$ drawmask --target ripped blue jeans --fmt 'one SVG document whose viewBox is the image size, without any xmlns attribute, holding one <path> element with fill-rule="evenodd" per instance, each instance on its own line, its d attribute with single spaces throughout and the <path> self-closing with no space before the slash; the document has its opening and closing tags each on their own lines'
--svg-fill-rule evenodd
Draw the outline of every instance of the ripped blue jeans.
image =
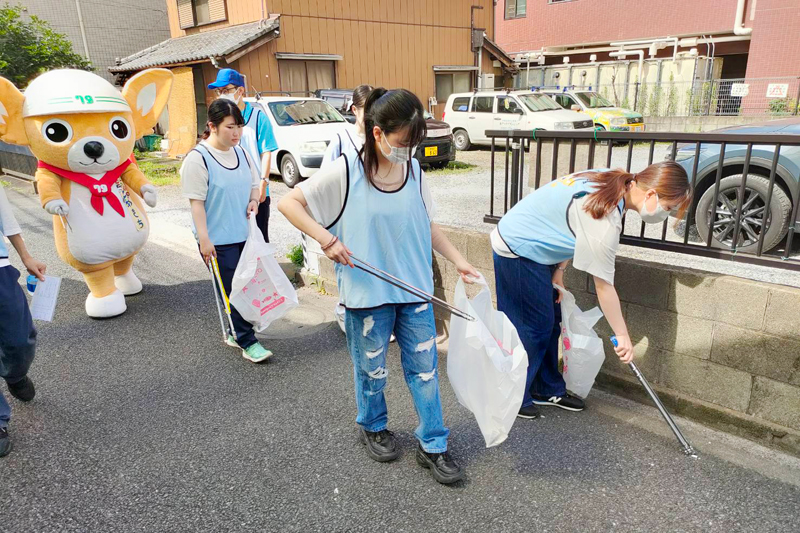
<svg viewBox="0 0 800 533">
<path fill-rule="evenodd" d="M 444 426 L 440 396 L 437 365 L 438 357 L 435 341 L 436 334 L 433 310 L 431 304 L 392 304 L 370 309 L 347 309 L 345 322 L 348 345 L 354 367 L 355 394 L 358 412 L 357 423 L 367 431 L 377 432 L 387 428 L 388 414 L 383 390 L 387 382 L 388 372 L 386 360 L 390 337 L 394 333 L 401 351 L 401 361 L 405 379 L 412 396 L 419 422 L 415 435 L 427 453 L 441 453 L 447 450 L 448 429 Z"/>
</svg>

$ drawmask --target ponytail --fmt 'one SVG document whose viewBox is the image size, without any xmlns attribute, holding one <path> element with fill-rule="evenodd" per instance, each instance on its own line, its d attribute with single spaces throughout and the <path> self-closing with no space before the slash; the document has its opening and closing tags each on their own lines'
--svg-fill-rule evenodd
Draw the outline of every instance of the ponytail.
<svg viewBox="0 0 800 533">
<path fill-rule="evenodd" d="M 601 219 L 616 208 L 631 184 L 635 181 L 634 175 L 619 169 L 610 171 L 594 173 L 588 173 L 578 177 L 586 177 L 595 184 L 596 191 L 591 194 L 586 201 L 584 207 L 585 211 L 591 215 L 594 219 Z"/>
<path fill-rule="evenodd" d="M 584 206 L 585 211 L 596 219 L 602 218 L 614 210 L 630 187 L 634 184 L 642 190 L 655 190 L 661 200 L 676 204 L 676 218 L 681 219 L 692 202 L 693 191 L 686 172 L 683 167 L 673 161 L 663 161 L 649 166 L 639 173 L 632 174 L 620 169 L 602 172 L 585 173 L 578 176 L 586 178 L 596 184 L 596 191 L 590 194 Z"/>
<path fill-rule="evenodd" d="M 427 132 L 427 126 L 424 116 L 424 109 L 419 99 L 412 93 L 405 89 L 397 89 L 388 91 L 382 87 L 371 90 L 364 105 L 364 130 L 366 135 L 365 142 L 360 152 L 362 158 L 365 175 L 371 185 L 376 186 L 373 179 L 378 167 L 377 142 L 373 132 L 376 125 L 386 135 L 407 129 L 407 136 L 406 141 L 409 147 L 417 146 L 424 139 Z"/>
</svg>

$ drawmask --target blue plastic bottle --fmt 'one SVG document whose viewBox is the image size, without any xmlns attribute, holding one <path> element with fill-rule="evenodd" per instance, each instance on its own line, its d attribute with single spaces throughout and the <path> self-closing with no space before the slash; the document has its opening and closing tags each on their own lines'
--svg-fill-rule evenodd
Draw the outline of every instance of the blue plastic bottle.
<svg viewBox="0 0 800 533">
<path fill-rule="evenodd" d="M 34 293 L 38 280 L 35 275 L 28 275 L 26 280 L 27 290 L 31 295 Z"/>
</svg>

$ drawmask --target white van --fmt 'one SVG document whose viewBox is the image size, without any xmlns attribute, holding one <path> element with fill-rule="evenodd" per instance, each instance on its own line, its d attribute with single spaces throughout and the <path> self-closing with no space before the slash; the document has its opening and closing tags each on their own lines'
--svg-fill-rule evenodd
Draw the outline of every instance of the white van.
<svg viewBox="0 0 800 533">
<path fill-rule="evenodd" d="M 536 129 L 553 130 L 585 130 L 592 131 L 594 127 L 592 117 L 586 114 L 564 109 L 548 96 L 527 90 L 517 91 L 478 91 L 471 93 L 457 93 L 449 96 L 442 119 L 450 125 L 453 132 L 455 144 L 458 150 L 467 150 L 473 145 L 491 145 L 491 139 L 486 136 L 486 130 L 532 130 Z"/>
<path fill-rule="evenodd" d="M 320 168 L 325 150 L 331 139 L 350 125 L 335 108 L 327 102 L 318 98 L 288 97 L 263 97 L 257 100 L 250 98 L 246 99 L 250 104 L 260 106 L 270 120 L 278 149 L 272 153 L 271 174 L 279 174 L 287 186 L 293 187 L 303 179 L 310 177 Z"/>
</svg>

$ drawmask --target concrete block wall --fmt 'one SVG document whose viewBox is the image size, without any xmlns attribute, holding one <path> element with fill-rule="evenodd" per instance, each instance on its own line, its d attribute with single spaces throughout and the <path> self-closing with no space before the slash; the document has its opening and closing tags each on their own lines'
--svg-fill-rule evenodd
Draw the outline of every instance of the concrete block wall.
<svg viewBox="0 0 800 533">
<path fill-rule="evenodd" d="M 765 115 L 747 116 L 722 116 L 668 117 L 644 117 L 647 132 L 665 132 L 690 133 L 707 132 L 730 126 L 744 125 L 763 122 L 783 117 L 774 117 L 764 114 Z"/>
<path fill-rule="evenodd" d="M 621 258 L 617 260 L 616 286 L 635 349 L 635 361 L 669 409 L 678 414 L 695 418 L 708 425 L 743 436 L 800 456 L 800 289 Z M 603 318 L 595 328 L 606 345 L 606 358 L 596 385 L 647 404 L 651 402 L 628 367 L 620 363 L 609 340 L 613 332 Z M 449 239 L 486 278 L 496 303 L 493 262 L 488 234 L 443 226 Z M 598 305 L 592 279 L 582 272 L 569 267 L 565 277 L 567 288 L 575 295 L 578 305 L 585 310 Z M 436 296 L 452 303 L 458 274 L 450 263 L 435 252 L 433 269 Z M 328 291 L 335 287 L 332 262 L 323 257 L 320 262 L 320 274 Z M 437 329 L 445 334 L 448 329 L 448 314 L 436 309 Z M 467 286 L 468 295 L 474 295 L 479 288 Z"/>
</svg>

